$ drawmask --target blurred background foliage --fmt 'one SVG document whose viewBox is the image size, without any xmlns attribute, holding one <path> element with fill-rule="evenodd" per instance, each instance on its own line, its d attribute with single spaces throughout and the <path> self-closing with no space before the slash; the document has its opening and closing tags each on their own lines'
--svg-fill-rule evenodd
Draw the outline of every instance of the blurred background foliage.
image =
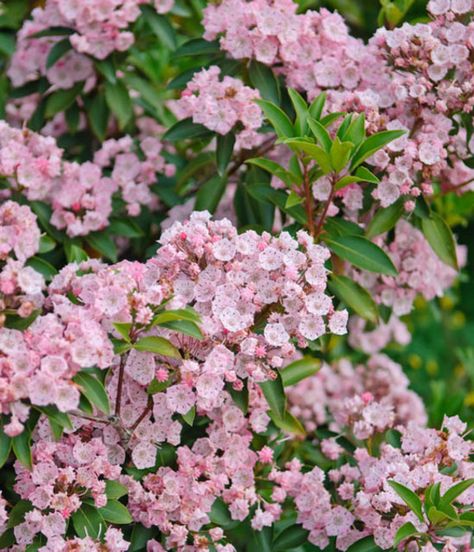
<svg viewBox="0 0 474 552">
<path fill-rule="evenodd" d="M 413 387 L 424 399 L 433 425 L 439 425 L 444 414 L 459 414 L 474 427 L 474 288 L 472 284 L 474 271 L 474 191 L 458 197 L 451 195 L 437 200 L 438 207 L 446 220 L 452 224 L 460 242 L 468 248 L 468 262 L 462 272 L 459 283 L 445 297 L 429 302 L 418 300 L 414 312 L 403 319 L 414 337 L 408 347 L 392 346 L 386 351 L 404 367 Z M 127 84 L 132 88 L 137 88 L 148 101 L 147 109 L 156 111 L 157 119 L 167 126 L 174 122 L 172 116 L 163 107 L 163 99 L 175 96 L 181 86 L 179 79 L 191 66 L 195 67 L 196 60 L 184 57 L 177 59 L 155 41 L 147 42 L 148 36 L 145 31 L 127 59 L 133 69 Z M 324 7 L 339 11 L 346 19 L 354 35 L 367 41 L 381 24 L 391 29 L 406 22 L 427 21 L 426 0 L 297 0 L 299 11 Z M 41 0 L 7 0 L 0 3 L 0 100 L 7 96 L 9 86 L 4 70 L 15 45 L 15 33 L 31 9 L 42 4 Z M 172 39 L 179 45 L 192 37 L 200 37 L 202 30 L 200 19 L 206 0 L 177 0 L 171 17 L 182 32 Z M 84 151 L 78 156 L 87 158 L 90 152 Z M 231 61 L 227 72 L 232 73 Z M 3 116 L 1 100 L 0 117 Z"/>
</svg>

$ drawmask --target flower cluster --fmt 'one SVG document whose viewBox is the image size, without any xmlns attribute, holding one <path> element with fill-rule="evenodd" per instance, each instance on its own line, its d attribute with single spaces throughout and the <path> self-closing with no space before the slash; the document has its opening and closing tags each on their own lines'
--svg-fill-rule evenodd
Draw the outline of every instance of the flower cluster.
<svg viewBox="0 0 474 552">
<path fill-rule="evenodd" d="M 379 456 L 373 456 L 364 448 L 357 448 L 353 454 L 354 464 L 346 462 L 329 471 L 327 475 L 318 467 L 309 472 L 303 472 L 301 463 L 297 460 L 290 461 L 285 470 L 275 470 L 268 476 L 280 486 L 273 490 L 272 499 L 280 503 L 288 496 L 293 497 L 298 513 L 298 520 L 309 532 L 309 541 L 322 549 L 329 545 L 329 537 L 336 537 L 336 550 L 346 550 L 350 545 L 366 536 L 372 535 L 377 546 L 383 549 L 392 549 L 397 529 L 408 522 L 412 523 L 420 533 L 428 532 L 429 520 L 419 520 L 389 484 L 393 480 L 404 485 L 421 496 L 429 486 L 439 482 L 442 494 L 456 483 L 471 478 L 473 473 L 469 455 L 473 451 L 472 442 L 464 439 L 466 425 L 456 417 L 444 419 L 444 430 L 439 432 L 413 423 L 399 427 L 401 434 L 401 447 L 397 448 L 386 443 L 382 445 Z M 446 550 L 470 545 L 470 532 L 458 539 L 447 536 L 439 539 L 446 544 Z M 472 488 L 459 495 L 457 501 L 464 505 L 472 504 L 474 494 Z M 440 470 L 454 465 L 456 469 L 446 474 Z M 326 485 L 335 491 L 333 495 L 327 490 Z"/>
<path fill-rule="evenodd" d="M 258 91 L 244 85 L 241 80 L 225 75 L 222 80 L 219 79 L 220 69 L 216 66 L 212 66 L 208 69 L 202 70 L 195 75 L 182 93 L 180 100 L 173 105 L 175 111 L 182 118 L 191 117 L 195 123 L 199 123 L 223 136 L 239 125 L 239 129 L 237 147 L 250 148 L 260 143 L 263 137 L 256 132 L 263 122 L 262 112 L 255 102 L 259 97 Z"/>
<path fill-rule="evenodd" d="M 64 229 L 70 237 L 81 236 L 107 227 L 112 213 L 112 200 L 114 195 L 119 196 L 125 202 L 129 216 L 139 215 L 142 205 L 152 209 L 156 208 L 158 202 L 149 187 L 157 181 L 157 172 L 171 177 L 175 169 L 174 165 L 167 163 L 162 154 L 163 146 L 157 135 L 160 129 L 158 125 L 149 125 L 145 118 L 142 122 L 143 128 L 137 145 L 129 135 L 117 140 L 107 140 L 95 154 L 94 161 L 81 163 L 63 160 L 63 151 L 57 145 L 55 140 L 27 130 L 16 129 L 0 121 L 0 174 L 7 178 L 12 188 L 20 192 L 29 200 L 44 200 L 52 206 L 51 224 L 60 229 Z"/>
<path fill-rule="evenodd" d="M 43 276 L 30 266 L 26 266 L 26 261 L 38 252 L 40 241 L 40 231 L 37 225 L 36 217 L 28 206 L 11 201 L 6 201 L 0 207 L 0 311 L 2 317 L 1 324 L 5 322 L 4 311 L 13 309 L 22 317 L 28 317 L 33 311 L 41 306 L 43 302 L 42 291 L 45 285 Z"/>
<path fill-rule="evenodd" d="M 359 440 L 394 424 L 406 424 L 411 421 L 421 425 L 426 424 L 426 415 L 423 404 L 418 395 L 408 389 L 409 382 L 403 371 L 402 367 L 383 354 L 376 354 L 363 364 L 354 365 L 346 359 L 342 359 L 330 365 L 325 363 L 317 374 L 289 389 L 288 396 L 291 412 L 303 421 L 308 431 L 314 431 L 318 426 L 327 425 L 337 434 L 349 426 Z"/>
<path fill-rule="evenodd" d="M 15 467 L 17 475 L 15 490 L 24 500 L 28 500 L 32 505 L 32 509 L 26 513 L 24 521 L 15 527 L 14 532 L 18 544 L 25 546 L 31 544 L 36 534 L 41 533 L 48 538 L 48 546 L 58 550 L 66 530 L 67 521 L 81 507 L 83 498 L 87 496 L 99 509 L 107 504 L 106 487 L 107 480 L 116 480 L 119 476 L 122 468 L 111 464 L 107 458 L 107 448 L 101 439 L 92 437 L 85 432 L 82 436 L 80 432 L 63 437 L 58 443 L 51 439 L 47 422 L 45 418 L 37 427 L 38 437 L 32 449 L 33 461 L 33 469 L 29 471 L 17 463 Z"/>
<path fill-rule="evenodd" d="M 418 294 L 422 295 L 428 301 L 441 296 L 447 288 L 451 287 L 457 275 L 457 271 L 441 261 L 432 249 L 420 231 L 413 226 L 407 221 L 402 219 L 398 223 L 395 229 L 394 239 L 388 245 L 384 245 L 384 238 L 380 239 L 380 243 L 385 247 L 396 267 L 398 272 L 397 277 L 376 275 L 365 271 L 353 270 L 354 279 L 369 289 L 376 302 L 391 308 L 396 316 L 401 316 L 407 314 L 412 310 L 413 302 Z M 457 254 L 459 266 L 464 266 L 466 262 L 466 248 L 458 245 Z"/>
</svg>

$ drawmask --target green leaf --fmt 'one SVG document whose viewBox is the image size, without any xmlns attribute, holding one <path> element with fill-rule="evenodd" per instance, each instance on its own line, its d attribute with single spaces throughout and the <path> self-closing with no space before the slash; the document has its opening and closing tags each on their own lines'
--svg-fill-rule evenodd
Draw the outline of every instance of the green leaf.
<svg viewBox="0 0 474 552">
<path fill-rule="evenodd" d="M 361 539 L 352 544 L 347 550 L 347 552 L 375 552 L 383 550 L 376 545 L 372 536 L 368 536 Z"/>
<path fill-rule="evenodd" d="M 33 505 L 30 501 L 26 500 L 19 500 L 12 508 L 9 513 L 7 527 L 11 528 L 15 527 L 24 521 L 25 515 L 28 512 L 34 509 Z"/>
<path fill-rule="evenodd" d="M 42 237 L 41 235 L 40 243 L 40 247 L 38 253 L 48 253 L 53 250 L 56 246 L 56 242 L 46 234 L 45 233 Z"/>
<path fill-rule="evenodd" d="M 190 426 L 193 426 L 194 421 L 196 414 L 196 409 L 194 405 L 188 412 L 182 415 L 183 420 Z"/>
<path fill-rule="evenodd" d="M 354 146 L 351 142 L 341 142 L 337 136 L 332 143 L 332 146 L 330 152 L 331 162 L 332 166 L 336 172 L 340 172 L 347 164 Z"/>
<path fill-rule="evenodd" d="M 254 88 L 258 89 L 262 98 L 271 102 L 276 105 L 280 105 L 281 99 L 278 81 L 271 68 L 264 64 L 252 59 L 248 67 L 250 81 Z"/>
<path fill-rule="evenodd" d="M 145 235 L 143 231 L 134 221 L 130 220 L 113 220 L 110 224 L 108 229 L 113 235 L 124 236 L 132 239 L 135 238 L 141 238 Z"/>
<path fill-rule="evenodd" d="M 304 200 L 301 196 L 292 191 L 291 191 L 287 198 L 285 205 L 285 208 L 288 209 L 295 206 L 302 204 Z"/>
<path fill-rule="evenodd" d="M 274 161 L 264 158 L 251 158 L 246 161 L 246 163 L 254 165 L 268 172 L 283 181 L 288 187 L 292 187 L 295 183 L 299 183 L 300 179 L 289 171 L 284 168 Z"/>
<path fill-rule="evenodd" d="M 29 430 L 25 428 L 22 433 L 12 438 L 12 446 L 13 452 L 15 456 L 23 466 L 30 470 L 32 469 L 31 441 L 31 435 Z"/>
<path fill-rule="evenodd" d="M 168 141 L 173 142 L 185 139 L 189 139 L 205 137 L 212 135 L 211 131 L 204 126 L 193 122 L 191 118 L 187 118 L 179 121 L 175 124 L 164 134 L 163 139 Z"/>
<path fill-rule="evenodd" d="M 75 531 L 80 538 L 84 538 L 88 537 L 93 538 L 99 538 L 100 534 L 104 534 L 105 526 L 104 520 L 98 510 L 94 507 L 86 503 L 83 503 L 80 509 L 72 514 L 72 521 Z"/>
<path fill-rule="evenodd" d="M 379 178 L 373 174 L 370 170 L 365 167 L 358 167 L 355 174 L 360 180 L 360 181 L 372 183 L 377 184 L 380 182 Z"/>
<path fill-rule="evenodd" d="M 104 95 L 99 93 L 86 105 L 88 121 L 92 131 L 99 141 L 103 142 L 106 137 L 110 112 Z"/>
<path fill-rule="evenodd" d="M 201 319 L 195 310 L 189 307 L 184 309 L 166 310 L 157 314 L 153 319 L 152 326 L 157 325 L 168 322 L 180 320 L 186 320 L 197 323 L 201 323 Z"/>
<path fill-rule="evenodd" d="M 108 395 L 102 383 L 95 377 L 83 371 L 81 371 L 74 376 L 73 381 L 79 385 L 81 389 L 81 391 L 89 401 L 101 411 L 108 415 L 110 409 Z"/>
<path fill-rule="evenodd" d="M 393 228 L 404 213 L 404 207 L 403 200 L 399 199 L 387 208 L 379 208 L 369 223 L 366 230 L 366 237 L 370 239 L 378 235 L 385 233 Z"/>
<path fill-rule="evenodd" d="M 378 310 L 375 302 L 367 290 L 359 284 L 346 276 L 332 274 L 329 283 L 329 290 L 336 295 L 345 305 L 349 307 L 361 317 L 374 323 L 378 322 Z"/>
<path fill-rule="evenodd" d="M 199 340 L 203 340 L 203 335 L 200 329 L 195 322 L 190 321 L 186 320 L 179 320 L 175 321 L 164 322 L 159 325 L 171 330 L 184 334 Z"/>
<path fill-rule="evenodd" d="M 423 218 L 421 221 L 423 233 L 436 255 L 446 264 L 457 270 L 459 270 L 456 252 L 456 247 L 453 235 L 449 227 L 443 219 L 437 214 L 432 212 L 429 218 Z"/>
<path fill-rule="evenodd" d="M 69 417 L 66 413 L 60 411 L 57 407 L 52 405 L 51 405 L 41 407 L 35 406 L 35 410 L 36 409 L 48 417 L 49 423 L 53 422 L 54 423 L 62 428 L 73 429 L 71 421 Z"/>
<path fill-rule="evenodd" d="M 296 435 L 302 437 L 306 436 L 306 431 L 301 423 L 294 415 L 287 411 L 282 418 L 271 413 L 270 412 L 270 417 L 275 425 L 286 433 Z"/>
<path fill-rule="evenodd" d="M 30 34 L 31 38 L 39 38 L 57 36 L 68 36 L 73 34 L 77 31 L 74 29 L 62 26 L 52 26 L 38 32 L 31 35 Z"/>
<path fill-rule="evenodd" d="M 308 356 L 303 357 L 303 358 L 293 362 L 281 370 L 280 370 L 283 386 L 285 387 L 297 384 L 298 382 L 315 374 L 318 372 L 321 366 L 321 361 L 316 358 Z"/>
<path fill-rule="evenodd" d="M 157 529 L 153 527 L 151 528 L 146 528 L 142 525 L 135 522 L 132 529 L 130 547 L 128 552 L 143 552 L 147 547 L 147 543 L 151 540 L 156 536 Z"/>
<path fill-rule="evenodd" d="M 126 486 L 123 485 L 117 481 L 113 480 L 106 480 L 105 485 L 106 485 L 105 490 L 106 495 L 109 500 L 118 499 L 128 494 L 128 490 Z"/>
<path fill-rule="evenodd" d="M 439 510 L 435 507 L 434 506 L 429 509 L 427 516 L 430 521 L 433 525 L 437 525 L 442 522 L 448 519 L 449 519 L 447 515 Z"/>
<path fill-rule="evenodd" d="M 231 518 L 227 505 L 219 498 L 214 501 L 210 512 L 209 517 L 212 523 L 224 529 L 229 529 L 237 526 L 240 522 Z"/>
<path fill-rule="evenodd" d="M 470 478 L 472 479 L 467 479 L 456 484 L 448 489 L 445 494 L 441 498 L 440 505 L 451 504 L 457 497 L 463 493 L 473 485 L 474 485 L 474 478 Z"/>
<path fill-rule="evenodd" d="M 104 60 L 94 60 L 94 65 L 97 70 L 109 83 L 114 84 L 117 82 L 117 74 L 113 59 L 113 57 L 110 57 Z"/>
<path fill-rule="evenodd" d="M 109 82 L 105 82 L 105 97 L 107 104 L 111 111 L 116 117 L 120 130 L 124 129 L 133 117 L 133 109 L 132 102 L 130 98 L 128 90 L 124 84 L 120 81 L 117 81 L 114 85 Z"/>
<path fill-rule="evenodd" d="M 328 154 L 331 149 L 332 145 L 332 141 L 330 136 L 326 128 L 318 121 L 309 117 L 308 122 L 309 126 L 313 134 L 319 143 Z"/>
<path fill-rule="evenodd" d="M 405 134 L 405 131 L 399 130 L 389 130 L 387 131 L 380 132 L 371 136 L 364 141 L 355 155 L 352 160 L 351 167 L 355 168 L 376 152 L 381 149 L 389 143 L 399 138 Z"/>
<path fill-rule="evenodd" d="M 411 522 L 407 522 L 399 528 L 395 536 L 394 543 L 395 548 L 403 541 L 409 537 L 414 535 L 417 533 L 417 529 L 415 527 Z"/>
<path fill-rule="evenodd" d="M 145 17 L 147 23 L 154 33 L 169 50 L 176 50 L 176 33 L 166 17 L 163 15 L 159 14 L 149 5 L 142 5 L 140 8 Z"/>
<path fill-rule="evenodd" d="M 365 138 L 365 114 L 363 113 L 354 118 L 351 123 L 347 130 L 341 138 L 342 140 L 346 140 L 352 142 L 358 148 L 362 142 Z"/>
<path fill-rule="evenodd" d="M 46 118 L 52 118 L 58 113 L 64 111 L 73 104 L 76 98 L 81 92 L 85 82 L 80 82 L 69 89 L 62 89 L 55 92 L 48 97 L 46 102 L 45 113 Z"/>
<path fill-rule="evenodd" d="M 314 99 L 309 108 L 309 113 L 314 120 L 320 120 L 321 118 L 324 107 L 326 100 L 326 93 L 321 93 Z"/>
<path fill-rule="evenodd" d="M 102 255 L 110 260 L 114 263 L 117 262 L 118 255 L 117 251 L 117 247 L 114 241 L 110 235 L 102 231 L 103 232 L 93 232 L 86 236 L 86 241 L 90 247 Z"/>
<path fill-rule="evenodd" d="M 389 256 L 379 247 L 370 241 L 360 236 L 350 236 L 330 237 L 324 236 L 323 239 L 326 244 L 335 254 L 359 268 L 373 272 L 392 276 L 396 276 L 398 273 Z"/>
<path fill-rule="evenodd" d="M 305 212 L 303 207 L 299 205 L 290 208 L 286 208 L 287 194 L 282 190 L 274 190 L 271 186 L 264 184 L 255 184 L 247 186 L 246 189 L 251 196 L 260 202 L 268 202 L 274 204 L 284 212 L 287 213 L 295 219 L 298 223 L 305 225 L 307 221 Z"/>
<path fill-rule="evenodd" d="M 151 352 L 160 355 L 178 359 L 181 359 L 181 356 L 177 348 L 168 340 L 162 337 L 156 336 L 149 336 L 139 339 L 133 346 L 133 348 L 139 351 Z"/>
<path fill-rule="evenodd" d="M 47 281 L 50 281 L 58 272 L 56 268 L 46 261 L 38 256 L 33 256 L 35 257 L 30 257 L 26 263 L 26 265 L 31 267 L 38 272 L 44 276 Z"/>
<path fill-rule="evenodd" d="M 270 380 L 260 383 L 259 385 L 266 399 L 272 413 L 278 418 L 283 419 L 286 411 L 286 399 L 282 379 L 280 374 L 277 374 L 277 376 L 274 380 Z"/>
<path fill-rule="evenodd" d="M 4 466 L 9 457 L 12 445 L 12 440 L 9 436 L 5 434 L 0 426 L 0 470 Z"/>
<path fill-rule="evenodd" d="M 132 518 L 126 507 L 118 501 L 109 499 L 106 506 L 102 507 L 97 510 L 100 515 L 104 520 L 117 525 L 122 525 L 132 523 Z"/>
<path fill-rule="evenodd" d="M 133 325 L 132 323 L 125 323 L 119 322 L 121 323 L 113 323 L 114 328 L 118 331 L 118 333 L 126 340 L 124 341 L 130 342 L 130 331 Z"/>
<path fill-rule="evenodd" d="M 332 173 L 332 167 L 330 155 L 320 147 L 308 141 L 296 139 L 288 139 L 283 142 L 295 151 L 306 154 L 317 162 L 324 174 Z"/>
<path fill-rule="evenodd" d="M 256 102 L 261 108 L 265 116 L 270 122 L 274 128 L 278 137 L 282 139 L 294 136 L 293 126 L 288 117 L 277 105 L 265 100 L 256 100 Z"/>
<path fill-rule="evenodd" d="M 150 383 L 147 388 L 147 394 L 152 395 L 157 394 L 155 393 L 160 393 L 167 389 L 173 382 L 171 379 L 169 379 L 163 382 L 159 382 L 158 380 L 154 379 L 150 382 Z"/>
<path fill-rule="evenodd" d="M 298 136 L 303 136 L 306 134 L 308 127 L 307 121 L 309 116 L 308 111 L 308 106 L 306 102 L 303 98 L 297 91 L 292 88 L 288 88 L 288 93 L 289 95 L 296 114 L 296 119 L 294 127 L 295 131 Z"/>
<path fill-rule="evenodd" d="M 227 183 L 227 179 L 220 176 L 214 176 L 201 185 L 196 195 L 196 201 L 194 207 L 194 211 L 209 211 L 210 213 L 214 213 L 225 191 Z"/>
<path fill-rule="evenodd" d="M 335 236 L 354 235 L 363 236 L 363 229 L 357 224 L 344 219 L 339 217 L 327 218 L 324 228 L 328 233 L 330 237 Z"/>
<path fill-rule="evenodd" d="M 200 38 L 196 38 L 198 39 L 193 39 L 180 46 L 173 54 L 173 58 L 181 57 L 185 56 L 189 56 L 212 55 L 220 53 L 220 48 L 218 40 L 210 42 Z"/>
<path fill-rule="evenodd" d="M 422 511 L 422 504 L 420 498 L 410 489 L 399 483 L 392 480 L 388 482 L 389 484 L 410 509 L 413 511 L 420 521 L 420 522 L 424 522 L 424 519 Z"/>
<path fill-rule="evenodd" d="M 225 135 L 218 134 L 216 144 L 216 162 L 219 175 L 222 176 L 225 174 L 228 165 L 232 157 L 233 150 L 235 143 L 235 135 L 232 131 Z"/>
<path fill-rule="evenodd" d="M 52 67 L 55 63 L 69 51 L 73 48 L 68 37 L 54 44 L 48 55 L 46 62 L 46 68 L 48 69 Z"/>
<path fill-rule="evenodd" d="M 72 262 L 81 263 L 89 258 L 86 252 L 80 247 L 72 242 L 68 240 L 64 244 L 66 256 L 68 263 L 74 263 Z"/>
<path fill-rule="evenodd" d="M 298 525 L 292 525 L 281 532 L 278 536 L 273 542 L 272 547 L 273 552 L 286 552 L 290 549 L 292 549 L 302 545 L 306 543 L 308 538 L 309 532 Z"/>
</svg>

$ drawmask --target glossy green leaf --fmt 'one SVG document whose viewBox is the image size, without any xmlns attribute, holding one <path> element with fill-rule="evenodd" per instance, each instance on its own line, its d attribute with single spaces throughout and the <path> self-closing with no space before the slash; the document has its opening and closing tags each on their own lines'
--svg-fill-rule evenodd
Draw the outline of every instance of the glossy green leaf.
<svg viewBox="0 0 474 552">
<path fill-rule="evenodd" d="M 316 139 L 325 151 L 328 153 L 331 151 L 332 141 L 328 131 L 320 122 L 310 117 L 308 118 L 308 124 L 312 132 Z"/>
<path fill-rule="evenodd" d="M 286 399 L 281 376 L 277 373 L 277 377 L 273 380 L 266 381 L 259 384 L 270 408 L 270 410 L 277 418 L 283 419 L 285 414 L 286 406 Z"/>
<path fill-rule="evenodd" d="M 149 336 L 139 339 L 133 346 L 133 348 L 139 351 L 143 351 L 150 352 L 161 355 L 177 359 L 181 359 L 181 356 L 177 348 L 168 340 L 162 337 L 156 336 Z"/>
<path fill-rule="evenodd" d="M 292 525 L 281 532 L 276 539 L 275 538 L 272 544 L 272 550 L 275 552 L 286 552 L 291 549 L 295 548 L 302 545 L 306 543 L 308 538 L 309 532 L 298 525 Z"/>
<path fill-rule="evenodd" d="M 49 69 L 60 59 L 68 52 L 73 48 L 68 37 L 54 44 L 49 53 L 46 62 L 46 68 Z"/>
<path fill-rule="evenodd" d="M 284 141 L 290 148 L 297 152 L 305 154 L 317 162 L 324 174 L 329 174 L 332 170 L 331 158 L 327 152 L 317 145 L 305 140 L 293 139 L 289 139 Z"/>
<path fill-rule="evenodd" d="M 203 340 L 203 335 L 200 329 L 195 322 L 187 320 L 176 320 L 174 321 L 164 322 L 159 325 L 163 327 L 194 338 L 199 340 Z"/>
<path fill-rule="evenodd" d="M 216 162 L 219 175 L 222 176 L 225 174 L 228 165 L 232 157 L 233 150 L 235 143 L 235 135 L 232 131 L 224 135 L 217 134 L 216 147 Z"/>
<path fill-rule="evenodd" d="M 104 507 L 100 508 L 97 510 L 100 515 L 104 520 L 109 522 L 115 525 L 122 525 L 132 523 L 132 518 L 126 507 L 117 500 L 109 499 Z"/>
<path fill-rule="evenodd" d="M 128 494 L 128 490 L 126 486 L 114 480 L 106 480 L 105 485 L 106 485 L 105 490 L 106 495 L 109 500 L 114 499 L 118 499 Z"/>
<path fill-rule="evenodd" d="M 120 81 L 118 81 L 114 84 L 107 82 L 105 84 L 105 98 L 108 106 L 116 118 L 120 129 L 123 130 L 132 119 L 133 117 L 133 107 L 127 87 Z"/>
<path fill-rule="evenodd" d="M 304 99 L 297 91 L 292 88 L 288 88 L 288 93 L 294 109 L 296 114 L 296 119 L 294 127 L 297 136 L 303 136 L 306 134 L 308 127 L 307 121 L 309 116 L 308 109 L 308 105 Z"/>
<path fill-rule="evenodd" d="M 194 207 L 194 211 L 209 211 L 210 213 L 214 213 L 225 191 L 227 184 L 227 179 L 218 175 L 211 178 L 201 185 L 196 195 L 196 201 Z"/>
<path fill-rule="evenodd" d="M 361 317 L 374 323 L 378 322 L 378 312 L 377 305 L 368 291 L 359 284 L 346 276 L 332 274 L 329 283 L 329 290 L 336 295 L 344 304 L 350 308 Z"/>
<path fill-rule="evenodd" d="M 361 539 L 352 544 L 347 550 L 347 552 L 375 552 L 382 551 L 382 549 L 376 545 L 372 536 L 368 536 Z"/>
<path fill-rule="evenodd" d="M 221 500 L 223 499 L 218 498 L 213 503 L 209 517 L 212 523 L 219 527 L 221 527 L 224 529 L 229 529 L 236 526 L 240 523 L 238 520 L 233 520 L 230 514 L 227 505 Z"/>
<path fill-rule="evenodd" d="M 341 139 L 346 140 L 353 143 L 358 148 L 365 139 L 365 117 L 364 112 L 354 118 L 346 131 Z"/>
<path fill-rule="evenodd" d="M 309 108 L 309 113 L 312 118 L 319 121 L 321 118 L 327 96 L 326 93 L 321 93 L 314 99 Z"/>
<path fill-rule="evenodd" d="M 7 435 L 3 431 L 0 426 L 0 470 L 4 465 L 9 457 L 12 445 L 12 439 Z"/>
<path fill-rule="evenodd" d="M 389 484 L 397 494 L 413 512 L 418 518 L 422 523 L 424 520 L 422 509 L 422 504 L 420 498 L 410 489 L 399 483 L 392 480 L 388 482 Z"/>
<path fill-rule="evenodd" d="M 83 371 L 81 371 L 74 376 L 73 381 L 79 385 L 81 389 L 81 391 L 89 401 L 101 411 L 108 415 L 110 408 L 109 401 L 107 393 L 102 383 L 96 378 L 90 374 Z"/>
<path fill-rule="evenodd" d="M 468 489 L 474 484 L 474 478 L 470 478 L 460 482 L 456 484 L 449 488 L 446 492 L 441 498 L 440 505 L 448 504 L 452 504 L 454 500 Z"/>
<path fill-rule="evenodd" d="M 264 158 L 253 158 L 247 160 L 246 163 L 256 166 L 268 172 L 284 182 L 288 187 L 292 187 L 295 183 L 299 183 L 299 178 L 284 168 L 274 161 Z"/>
<path fill-rule="evenodd" d="M 94 232 L 87 235 L 86 240 L 91 248 L 99 253 L 104 257 L 110 260 L 115 263 L 118 257 L 117 247 L 114 240 L 109 234 L 103 231 L 101 232 Z"/>
<path fill-rule="evenodd" d="M 152 325 L 155 325 L 178 320 L 188 320 L 192 322 L 199 323 L 201 319 L 197 312 L 189 307 L 184 309 L 166 310 L 157 314 L 153 319 Z"/>
<path fill-rule="evenodd" d="M 196 39 L 193 39 L 180 46 L 173 54 L 173 58 L 176 58 L 186 56 L 197 56 L 212 55 L 220 53 L 220 48 L 218 40 L 212 42 L 199 38 Z"/>
<path fill-rule="evenodd" d="M 351 167 L 355 168 L 376 152 L 384 147 L 389 143 L 399 138 L 405 134 L 405 131 L 399 130 L 389 130 L 380 132 L 369 137 L 364 141 L 355 155 L 352 160 Z"/>
<path fill-rule="evenodd" d="M 298 382 L 315 374 L 318 372 L 321 366 L 321 361 L 315 357 L 306 356 L 291 363 L 280 371 L 280 375 L 282 379 L 283 386 L 285 387 L 297 384 Z"/>
<path fill-rule="evenodd" d="M 182 415 L 183 420 L 190 426 L 193 426 L 194 421 L 196 414 L 196 409 L 194 405 L 189 411 Z"/>
<path fill-rule="evenodd" d="M 355 174 L 361 181 L 366 182 L 377 184 L 380 182 L 379 178 L 373 174 L 370 170 L 365 167 L 358 167 L 355 173 Z"/>
<path fill-rule="evenodd" d="M 32 466 L 31 443 L 31 437 L 30 432 L 26 427 L 22 433 L 12 438 L 12 449 L 15 456 L 23 466 L 30 470 L 31 470 Z"/>
<path fill-rule="evenodd" d="M 342 142 L 336 137 L 332 143 L 330 151 L 331 162 L 332 166 L 337 173 L 341 171 L 347 164 L 354 146 L 351 142 Z"/>
<path fill-rule="evenodd" d="M 105 140 L 107 131 L 110 112 L 106 102 L 105 95 L 98 93 L 86 106 L 88 121 L 92 131 L 99 141 L 103 142 Z"/>
<path fill-rule="evenodd" d="M 417 531 L 416 527 L 410 522 L 407 522 L 398 529 L 393 543 L 396 548 L 402 541 L 412 536 L 416 535 Z"/>
<path fill-rule="evenodd" d="M 140 8 L 145 17 L 145 20 L 156 36 L 169 50 L 176 50 L 176 33 L 167 18 L 163 15 L 157 13 L 155 9 L 153 9 L 151 5 L 142 5 Z"/>
<path fill-rule="evenodd" d="M 291 191 L 287 198 L 285 206 L 285 208 L 289 209 L 290 208 L 301 204 L 304 203 L 304 198 L 301 196 L 292 191 Z"/>
<path fill-rule="evenodd" d="M 329 249 L 341 258 L 349 262 L 359 268 L 373 272 L 392 276 L 396 276 L 398 273 L 389 256 L 379 247 L 370 241 L 360 236 L 350 236 L 330 237 L 324 236 L 323 239 Z"/>
<path fill-rule="evenodd" d="M 125 341 L 130 342 L 130 332 L 133 325 L 132 323 L 119 322 L 121 323 L 113 323 L 114 328 L 116 329 L 119 334 L 123 337 Z"/>
<path fill-rule="evenodd" d="M 80 82 L 69 89 L 61 89 L 53 93 L 47 98 L 45 110 L 45 116 L 48 118 L 53 118 L 58 112 L 64 111 L 72 105 L 76 98 L 81 92 L 85 82 Z"/>
<path fill-rule="evenodd" d="M 456 247 L 453 235 L 449 227 L 443 219 L 437 214 L 432 212 L 429 218 L 423 218 L 421 221 L 423 233 L 436 255 L 446 264 L 457 270 L 459 270 L 456 252 Z"/>
<path fill-rule="evenodd" d="M 379 208 L 368 224 L 366 231 L 366 237 L 370 239 L 376 236 L 387 232 L 393 228 L 404 213 L 404 207 L 403 200 L 399 199 L 387 208 Z"/>
<path fill-rule="evenodd" d="M 72 522 L 77 535 L 81 538 L 91 537 L 92 538 L 98 538 L 101 534 L 103 535 L 105 531 L 105 524 L 104 520 L 97 509 L 89 504 L 83 503 L 80 509 L 72 514 Z"/>
<path fill-rule="evenodd" d="M 50 281 L 58 272 L 56 268 L 48 262 L 42 258 L 37 256 L 33 256 L 35 257 L 30 257 L 26 263 L 26 265 L 31 267 L 45 277 L 46 281 Z"/>
<path fill-rule="evenodd" d="M 130 220 L 112 220 L 109 226 L 110 232 L 114 235 L 122 236 L 133 239 L 134 238 L 140 238 L 144 237 L 144 232 L 134 221 Z"/>
<path fill-rule="evenodd" d="M 278 106 L 266 100 L 256 100 L 256 103 L 260 106 L 263 111 L 265 116 L 270 122 L 274 128 L 279 138 L 284 139 L 294 136 L 293 126 L 288 117 Z"/>
<path fill-rule="evenodd" d="M 259 91 L 262 98 L 271 102 L 276 105 L 280 105 L 281 98 L 279 85 L 278 81 L 270 67 L 254 59 L 252 59 L 249 65 L 248 70 L 249 77 L 252 85 Z"/>
</svg>

